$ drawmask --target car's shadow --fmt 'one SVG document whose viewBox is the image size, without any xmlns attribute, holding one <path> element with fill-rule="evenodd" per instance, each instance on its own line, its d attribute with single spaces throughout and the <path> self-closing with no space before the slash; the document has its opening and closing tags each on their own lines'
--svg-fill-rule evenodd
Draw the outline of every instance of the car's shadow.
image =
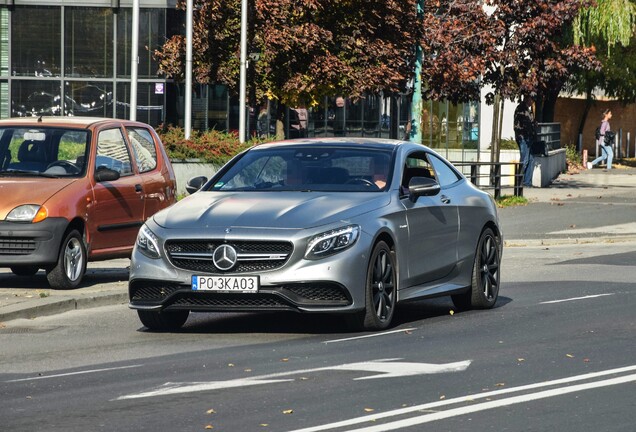
<svg viewBox="0 0 636 432">
<path fill-rule="evenodd" d="M 332 314 L 307 314 L 291 312 L 273 312 L 269 313 L 191 313 L 187 323 L 179 332 L 197 334 L 238 334 L 242 333 L 295 334 L 336 334 L 365 333 L 367 332 L 353 330 L 347 316 Z M 396 330 L 415 325 L 420 321 L 433 319 L 449 315 L 451 310 L 456 310 L 449 296 L 400 304 L 394 317 L 392 325 L 387 331 Z M 500 296 L 495 307 L 502 307 L 511 302 L 510 298 Z M 141 327 L 138 331 L 148 331 L 145 327 Z M 474 313 L 471 311 L 462 313 Z"/>
<path fill-rule="evenodd" d="M 101 285 L 119 282 L 127 282 L 129 275 L 129 269 L 126 265 L 121 267 L 108 267 L 88 268 L 85 275 L 77 289 L 96 287 L 96 286 Z M 47 280 L 45 271 L 41 270 L 33 276 L 19 276 L 15 275 L 7 269 L 3 269 L 0 273 L 0 288 L 5 289 L 40 289 L 53 290 L 50 286 Z M 54 290 L 64 292 L 71 292 L 74 290 Z"/>
</svg>

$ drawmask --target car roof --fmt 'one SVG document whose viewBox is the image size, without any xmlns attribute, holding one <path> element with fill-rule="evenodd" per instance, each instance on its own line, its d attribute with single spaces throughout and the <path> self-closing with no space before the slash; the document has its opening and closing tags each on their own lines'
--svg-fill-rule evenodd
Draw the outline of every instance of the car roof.
<svg viewBox="0 0 636 432">
<path fill-rule="evenodd" d="M 409 142 L 389 139 L 375 138 L 353 138 L 332 137 L 328 138 L 311 138 L 287 140 L 262 143 L 252 148 L 255 149 L 265 149 L 278 147 L 291 146 L 325 145 L 330 146 L 363 146 L 368 148 L 372 148 L 389 150 L 393 150 L 402 145 L 413 144 Z"/>
<path fill-rule="evenodd" d="M 101 124 L 115 123 L 119 124 L 123 123 L 128 124 L 143 124 L 138 122 L 128 120 L 98 117 L 84 117 L 62 116 L 46 116 L 34 117 L 17 117 L 0 120 L 0 127 L 7 126 L 34 126 L 38 127 L 47 126 L 81 128 L 87 128 Z"/>
</svg>

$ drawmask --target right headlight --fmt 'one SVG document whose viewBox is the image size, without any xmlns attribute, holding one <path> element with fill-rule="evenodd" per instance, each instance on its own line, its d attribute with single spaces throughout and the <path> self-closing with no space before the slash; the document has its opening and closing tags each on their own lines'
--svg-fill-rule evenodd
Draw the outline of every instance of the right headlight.
<svg viewBox="0 0 636 432">
<path fill-rule="evenodd" d="M 359 225 L 352 225 L 329 231 L 316 235 L 309 240 L 305 255 L 305 259 L 319 259 L 342 251 L 352 246 L 359 237 L 360 229 Z"/>
<path fill-rule="evenodd" d="M 137 248 L 141 253 L 150 258 L 156 259 L 161 257 L 160 249 L 158 245 L 159 242 L 157 236 L 146 226 L 148 225 L 143 225 L 139 231 L 136 243 L 137 244 Z"/>
</svg>

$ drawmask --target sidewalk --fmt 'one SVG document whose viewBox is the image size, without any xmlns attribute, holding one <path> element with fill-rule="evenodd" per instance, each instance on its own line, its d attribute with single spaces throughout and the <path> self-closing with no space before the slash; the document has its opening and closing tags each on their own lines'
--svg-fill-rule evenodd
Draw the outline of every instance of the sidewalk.
<svg viewBox="0 0 636 432">
<path fill-rule="evenodd" d="M 501 224 L 507 248 L 537 245 L 581 243 L 636 240 L 636 168 L 605 170 L 596 168 L 572 175 L 563 173 L 550 187 L 524 189 L 524 195 L 530 202 L 528 206 L 507 207 L 499 210 Z M 127 286 L 129 259 L 120 259 L 89 264 L 86 276 L 80 288 L 73 290 L 53 290 L 49 288 L 44 272 L 40 271 L 34 278 L 18 278 L 5 268 L 0 268 L 0 331 L 3 322 L 20 318 L 32 319 L 36 317 L 56 314 L 66 311 L 108 305 L 120 304 L 125 308 L 128 301 Z"/>
</svg>

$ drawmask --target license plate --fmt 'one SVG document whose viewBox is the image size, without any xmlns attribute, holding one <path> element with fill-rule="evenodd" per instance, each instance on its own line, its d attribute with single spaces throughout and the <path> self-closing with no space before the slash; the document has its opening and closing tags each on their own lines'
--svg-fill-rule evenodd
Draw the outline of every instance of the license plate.
<svg viewBox="0 0 636 432">
<path fill-rule="evenodd" d="M 259 280 L 257 276 L 202 276 L 194 275 L 192 278 L 192 290 L 201 291 L 216 291 L 223 292 L 246 293 L 257 293 L 259 288 Z"/>
</svg>

